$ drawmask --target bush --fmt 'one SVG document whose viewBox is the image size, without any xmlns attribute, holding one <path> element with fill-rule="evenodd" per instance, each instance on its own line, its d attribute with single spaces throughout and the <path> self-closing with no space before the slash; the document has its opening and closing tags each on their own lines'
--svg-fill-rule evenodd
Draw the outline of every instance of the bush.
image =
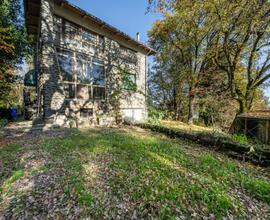
<svg viewBox="0 0 270 220">
<path fill-rule="evenodd" d="M 160 120 L 162 120 L 163 119 L 165 115 L 164 111 L 155 107 L 151 106 L 148 109 L 148 122 L 152 124 L 159 124 Z"/>
<path fill-rule="evenodd" d="M 268 148 L 263 148 L 259 145 L 254 146 L 250 143 L 245 135 L 224 135 L 217 132 L 193 132 L 190 130 L 186 130 L 174 128 L 170 128 L 163 124 L 156 124 L 142 123 L 136 125 L 143 128 L 151 129 L 150 130 L 162 133 L 174 138 L 176 137 L 180 138 L 184 138 L 209 147 L 216 147 L 220 150 L 230 152 L 234 152 L 237 157 L 242 159 L 249 160 L 254 163 L 269 166 L 270 164 L 270 152 Z"/>
<path fill-rule="evenodd" d="M 8 120 L 6 119 L 0 119 L 0 128 L 3 127 L 4 127 L 8 124 Z"/>
<path fill-rule="evenodd" d="M 233 140 L 241 144 L 249 144 L 249 141 L 247 136 L 243 134 L 235 134 L 233 135 L 232 136 L 232 140 Z"/>
</svg>

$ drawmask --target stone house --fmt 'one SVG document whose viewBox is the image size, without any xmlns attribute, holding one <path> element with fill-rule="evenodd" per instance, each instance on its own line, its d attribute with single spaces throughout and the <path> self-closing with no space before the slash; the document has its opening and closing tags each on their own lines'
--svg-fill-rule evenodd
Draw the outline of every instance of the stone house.
<svg viewBox="0 0 270 220">
<path fill-rule="evenodd" d="M 47 122 L 63 126 L 103 124 L 113 123 L 117 120 L 141 121 L 147 117 L 146 97 L 147 91 L 146 83 L 148 66 L 147 61 L 148 56 L 154 54 L 153 50 L 136 39 L 132 38 L 114 27 L 65 0 L 24 0 L 26 25 L 28 33 L 33 35 L 35 45 L 34 68 L 37 75 L 37 110 L 36 115 Z"/>
</svg>

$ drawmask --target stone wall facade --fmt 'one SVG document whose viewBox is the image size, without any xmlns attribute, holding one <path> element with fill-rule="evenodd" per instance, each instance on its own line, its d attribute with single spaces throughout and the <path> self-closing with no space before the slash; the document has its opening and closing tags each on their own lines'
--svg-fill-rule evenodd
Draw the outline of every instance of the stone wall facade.
<svg viewBox="0 0 270 220">
<path fill-rule="evenodd" d="M 133 122 L 143 120 L 147 117 L 146 98 L 147 56 L 144 51 L 140 51 L 128 42 L 117 38 L 117 36 L 88 21 L 84 18 L 54 3 L 54 0 L 41 0 L 40 32 L 38 37 L 38 41 L 36 61 L 36 67 L 39 73 L 38 78 L 38 116 L 48 122 L 62 126 L 76 126 L 107 125 L 115 123 L 116 118 Z M 129 90 L 123 87 L 123 79 L 128 78 L 122 74 L 128 72 L 130 78 L 135 79 L 136 89 Z M 91 70 L 91 80 L 85 84 L 81 83 L 81 76 L 90 77 Z M 94 39 L 95 44 L 84 44 L 82 39 Z M 94 78 L 95 73 L 99 74 L 103 77 L 98 78 L 99 84 L 95 85 Z M 66 82 L 63 72 L 68 73 L 67 76 L 72 78 L 70 82 Z M 81 93 L 83 98 L 78 98 Z M 74 30 L 79 33 L 74 34 Z M 72 36 L 67 40 L 68 36 Z"/>
</svg>

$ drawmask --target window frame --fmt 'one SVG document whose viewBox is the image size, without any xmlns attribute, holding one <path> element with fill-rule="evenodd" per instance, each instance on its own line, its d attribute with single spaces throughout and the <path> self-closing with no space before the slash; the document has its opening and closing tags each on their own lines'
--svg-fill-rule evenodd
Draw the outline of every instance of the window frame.
<svg viewBox="0 0 270 220">
<path fill-rule="evenodd" d="M 137 87 L 137 74 L 131 71 L 128 71 L 123 78 L 123 82 L 122 87 L 124 91 L 136 91 Z M 125 85 L 125 80 L 128 78 L 124 78 L 128 76 L 127 75 L 133 75 L 134 77 L 134 82 L 135 88 L 127 88 Z"/>
<path fill-rule="evenodd" d="M 94 86 L 105 87 L 106 83 L 106 82 L 105 79 L 106 81 L 105 66 L 104 61 L 103 61 L 100 59 L 93 57 L 92 58 L 91 64 L 92 74 L 92 82 L 93 84 Z M 94 65 L 98 66 L 102 66 L 103 68 L 104 84 L 105 85 L 102 85 L 94 84 L 95 83 L 94 80 Z M 101 64 L 99 63 L 98 61 L 100 61 L 103 63 Z M 97 61 L 95 60 L 99 60 Z"/>
<path fill-rule="evenodd" d="M 73 60 L 72 64 L 73 64 L 71 68 L 74 75 L 73 79 L 74 79 L 72 82 L 64 80 L 63 79 L 63 74 L 61 66 L 59 66 L 59 70 L 61 75 L 63 88 L 64 88 L 64 85 L 74 85 L 74 90 L 75 98 L 67 98 L 66 96 L 66 92 L 64 89 L 65 97 L 68 100 L 89 100 L 93 101 L 97 100 L 104 101 L 106 98 L 106 80 L 107 82 L 106 76 L 106 72 L 105 65 L 104 61 L 100 58 L 96 57 L 88 56 L 86 54 L 79 52 L 70 50 L 65 48 L 57 47 L 56 49 L 57 55 L 57 59 L 59 59 L 58 55 L 64 52 L 65 51 L 69 52 L 73 54 Z M 89 65 L 90 67 L 90 83 L 81 83 L 79 80 L 79 72 L 77 68 L 78 66 L 78 58 L 79 56 L 86 57 L 86 66 Z M 103 66 L 103 73 L 104 85 L 96 85 L 95 86 L 93 78 L 94 80 L 93 68 L 94 60 L 99 60 L 100 62 L 104 64 L 100 64 L 100 66 Z M 89 99 L 82 99 L 78 98 L 78 90 L 79 86 L 86 86 L 88 89 Z M 95 98 L 94 95 L 94 88 L 100 88 L 104 89 L 104 93 L 102 98 Z M 58 65 L 59 64 L 59 60 L 58 61 Z M 87 72 L 87 67 L 86 70 Z"/>
<path fill-rule="evenodd" d="M 99 41 L 98 36 L 98 34 L 91 31 L 85 28 L 81 27 L 81 42 L 82 42 L 81 46 L 83 46 L 83 42 L 84 43 L 96 46 L 98 45 L 98 39 Z M 90 40 L 83 39 L 83 32 L 86 32 L 87 34 L 91 34 L 95 36 L 95 42 L 94 42 Z"/>
<path fill-rule="evenodd" d="M 72 42 L 72 41 L 77 43 L 76 46 L 74 45 L 76 44 L 72 44 L 73 48 L 74 46 L 81 47 L 82 45 L 82 33 L 81 35 L 82 30 L 81 26 L 80 26 L 75 23 L 65 19 L 61 17 L 62 25 L 62 33 L 61 31 L 62 36 L 62 40 L 63 44 L 71 44 Z M 72 28 L 77 30 L 76 31 L 75 36 L 72 37 L 68 40 L 72 40 L 70 42 L 68 41 L 67 40 L 67 32 L 66 27 L 67 25 Z"/>
<path fill-rule="evenodd" d="M 68 83 L 75 83 L 77 80 L 76 75 L 75 73 L 73 77 L 74 69 L 74 65 L 76 61 L 75 62 L 74 52 L 63 48 L 56 48 L 57 58 L 57 65 L 59 65 L 58 68 L 61 73 L 62 81 L 62 82 L 70 84 Z M 64 78 L 61 65 L 60 64 L 61 61 L 59 59 L 59 54 L 64 54 L 63 51 L 73 54 L 72 55 L 71 61 L 72 60 L 71 64 L 71 68 L 72 76 L 73 80 L 72 81 L 64 80 Z"/>
<path fill-rule="evenodd" d="M 81 39 L 78 39 L 79 45 L 81 48 L 85 48 L 83 47 L 83 43 L 94 46 L 96 49 L 100 49 L 103 53 L 105 50 L 105 41 L 104 36 L 97 33 L 91 30 L 73 22 L 63 17 L 56 14 L 53 14 L 53 31 L 55 35 L 55 25 L 54 20 L 55 18 L 60 19 L 60 30 L 58 43 L 59 45 L 66 44 L 65 39 L 66 38 L 65 33 L 65 27 L 66 23 L 68 23 L 72 26 L 74 26 L 78 28 L 78 37 Z M 91 42 L 93 41 L 88 41 L 83 39 L 83 31 L 89 32 L 91 34 L 95 35 L 96 37 L 95 43 Z M 56 40 L 56 39 L 54 35 L 54 40 Z"/>
</svg>

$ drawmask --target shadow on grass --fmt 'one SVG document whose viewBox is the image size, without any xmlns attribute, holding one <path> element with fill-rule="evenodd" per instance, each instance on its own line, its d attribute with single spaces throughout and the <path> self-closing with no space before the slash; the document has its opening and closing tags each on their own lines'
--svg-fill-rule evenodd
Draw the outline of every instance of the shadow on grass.
<svg viewBox="0 0 270 220">
<path fill-rule="evenodd" d="M 21 170 L 20 162 L 21 152 L 21 148 L 20 146 L 16 144 L 12 144 L 7 147 L 3 146 L 0 147 L 0 171 L 1 169 L 0 178 L 0 185 L 2 185 L 4 181 L 5 181 L 13 176 L 17 171 Z"/>
<path fill-rule="evenodd" d="M 1 195 L 4 189 L 4 186 L 8 186 L 14 182 L 18 179 L 24 174 L 21 166 L 20 163 L 21 154 L 22 154 L 20 145 L 15 144 L 13 144 L 6 147 L 2 146 L 0 148 L 0 205 L 2 201 L 2 199 Z"/>
<path fill-rule="evenodd" d="M 7 192 L 5 187 L 2 196 L 6 205 L 3 211 L 5 217 L 23 216 L 28 215 L 28 217 L 38 216 L 42 218 L 77 218 L 86 217 L 112 219 L 117 217 L 124 218 L 161 218 L 166 219 L 178 216 L 195 217 L 209 216 L 213 214 L 217 217 L 232 215 L 246 217 L 247 207 L 230 192 L 239 187 L 243 188 L 261 201 L 269 204 L 270 186 L 266 179 L 250 170 L 239 166 L 230 159 L 217 159 L 210 154 L 193 155 L 186 152 L 186 142 L 178 143 L 149 134 L 142 133 L 129 129 L 122 130 L 108 129 L 92 129 L 82 131 L 73 130 L 69 136 L 42 141 L 27 150 L 35 155 L 28 158 L 31 166 L 23 167 L 24 175 L 15 180 L 12 187 L 18 187 L 12 192 Z M 18 165 L 23 161 L 19 156 L 16 160 Z"/>
</svg>

